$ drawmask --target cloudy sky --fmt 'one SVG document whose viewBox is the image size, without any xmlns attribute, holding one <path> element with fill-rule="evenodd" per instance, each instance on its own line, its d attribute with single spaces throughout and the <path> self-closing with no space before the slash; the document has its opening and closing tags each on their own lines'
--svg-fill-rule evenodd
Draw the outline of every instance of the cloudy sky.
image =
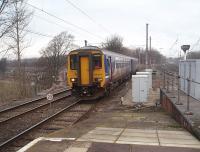
<svg viewBox="0 0 200 152">
<path fill-rule="evenodd" d="M 105 38 L 112 34 L 117 34 L 123 37 L 125 46 L 130 47 L 144 47 L 145 43 L 145 24 L 149 23 L 149 34 L 152 38 L 152 46 L 165 55 L 174 57 L 178 57 L 178 52 L 181 44 L 191 44 L 193 49 L 196 50 L 200 47 L 198 40 L 200 37 L 200 0 L 122 0 L 70 0 L 74 5 L 84 11 L 88 16 L 85 15 L 75 8 L 66 0 L 28 0 L 27 2 L 64 20 L 65 20 L 65 23 L 29 6 L 29 8 L 34 11 L 34 15 L 29 27 L 30 31 L 38 32 L 50 36 L 50 37 L 40 36 L 33 34 L 29 34 L 28 38 L 30 39 L 31 43 L 30 47 L 24 52 L 24 57 L 28 57 L 39 56 L 39 50 L 47 45 L 48 41 L 52 39 L 51 36 L 54 36 L 62 31 L 66 31 L 75 36 L 75 43 L 82 46 L 85 39 L 90 43 L 88 44 L 97 45 L 106 39 Z"/>
</svg>

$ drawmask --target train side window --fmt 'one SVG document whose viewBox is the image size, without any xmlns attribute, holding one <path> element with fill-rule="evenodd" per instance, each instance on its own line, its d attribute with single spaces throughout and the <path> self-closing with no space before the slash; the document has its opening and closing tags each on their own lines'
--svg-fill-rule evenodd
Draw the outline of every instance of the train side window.
<svg viewBox="0 0 200 152">
<path fill-rule="evenodd" d="M 76 70 L 77 68 L 77 63 L 78 63 L 77 59 L 77 55 L 70 55 L 70 66 L 71 70 Z"/>
<path fill-rule="evenodd" d="M 100 69 L 102 66 L 102 62 L 101 58 L 102 60 L 101 55 L 97 54 L 98 55 L 94 55 L 93 58 L 93 68 L 96 69 Z"/>
<path fill-rule="evenodd" d="M 110 73 L 110 66 L 111 68 L 110 63 L 110 61 L 107 57 L 106 62 L 106 74 L 109 75 Z"/>
</svg>

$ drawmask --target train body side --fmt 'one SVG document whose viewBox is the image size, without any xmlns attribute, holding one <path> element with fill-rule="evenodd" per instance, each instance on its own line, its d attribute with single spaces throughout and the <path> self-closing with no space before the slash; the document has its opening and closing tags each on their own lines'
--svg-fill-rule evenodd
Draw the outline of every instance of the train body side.
<svg viewBox="0 0 200 152">
<path fill-rule="evenodd" d="M 109 82 L 111 84 L 116 82 L 121 81 L 126 78 L 130 77 L 131 75 L 135 73 L 137 66 L 137 59 L 125 56 L 125 55 L 120 54 L 109 51 L 103 50 L 104 57 L 107 61 L 107 64 L 105 61 L 105 70 L 108 69 L 109 69 L 109 74 L 108 72 L 104 72 L 106 73 L 106 82 Z M 110 67 L 109 65 L 110 62 Z M 107 83 L 106 85 L 108 85 Z"/>
<path fill-rule="evenodd" d="M 93 96 L 99 93 L 103 93 L 111 91 L 110 90 L 110 89 L 114 83 L 122 80 L 129 77 L 129 76 L 135 72 L 137 63 L 137 59 L 131 58 L 120 54 L 105 50 L 102 50 L 96 47 L 86 47 L 70 52 L 67 58 L 68 59 L 67 68 L 67 77 L 68 85 L 72 88 L 74 93 L 80 96 Z"/>
</svg>

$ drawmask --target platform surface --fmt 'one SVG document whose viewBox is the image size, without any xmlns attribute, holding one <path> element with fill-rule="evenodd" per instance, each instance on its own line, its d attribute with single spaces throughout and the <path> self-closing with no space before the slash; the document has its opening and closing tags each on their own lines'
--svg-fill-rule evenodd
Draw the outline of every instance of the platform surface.
<svg viewBox="0 0 200 152">
<path fill-rule="evenodd" d="M 132 107 L 122 105 L 120 100 L 121 96 L 125 97 L 129 90 L 127 90 L 127 85 L 118 92 L 114 93 L 111 97 L 105 98 L 99 103 L 94 111 L 90 114 L 89 118 L 82 121 L 72 127 L 65 126 L 67 128 L 53 133 L 44 138 L 37 139 L 23 148 L 19 152 L 25 151 L 28 152 L 55 152 L 102 152 L 116 152 L 120 151 L 127 152 L 137 151 L 142 152 L 180 152 L 200 152 L 200 141 L 183 128 L 167 113 L 160 107 L 145 107 L 141 110 L 137 110 Z"/>
</svg>

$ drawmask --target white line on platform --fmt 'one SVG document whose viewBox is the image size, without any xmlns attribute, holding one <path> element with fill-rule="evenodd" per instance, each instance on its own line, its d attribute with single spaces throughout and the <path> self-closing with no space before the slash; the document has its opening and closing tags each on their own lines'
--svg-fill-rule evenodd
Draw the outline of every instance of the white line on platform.
<svg viewBox="0 0 200 152">
<path fill-rule="evenodd" d="M 26 151 L 33 146 L 38 143 L 38 142 L 43 140 L 44 141 L 51 141 L 60 142 L 64 140 L 74 140 L 77 138 L 50 138 L 44 137 L 40 137 L 32 141 L 23 147 L 19 150 L 16 152 L 25 152 Z"/>
<path fill-rule="evenodd" d="M 44 137 L 40 137 L 32 141 L 16 152 L 25 152 L 26 151 L 31 147 L 40 141 L 44 139 Z"/>
</svg>

